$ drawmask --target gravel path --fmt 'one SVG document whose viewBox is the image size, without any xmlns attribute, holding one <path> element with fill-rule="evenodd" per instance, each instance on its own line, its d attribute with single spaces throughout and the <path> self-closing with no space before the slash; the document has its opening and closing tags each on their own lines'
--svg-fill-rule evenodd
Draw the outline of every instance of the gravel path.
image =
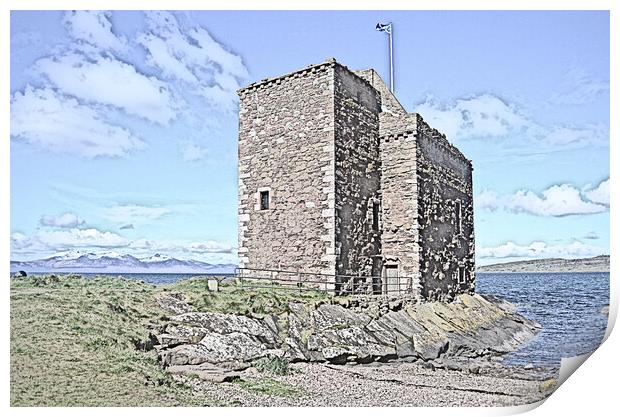
<svg viewBox="0 0 620 417">
<path fill-rule="evenodd" d="M 313 363 L 298 363 L 290 366 L 296 372 L 287 376 L 271 376 L 258 373 L 244 378 L 244 382 L 223 383 L 219 384 L 192 379 L 183 380 L 223 405 L 235 406 L 330 406 L 334 407 L 357 406 L 505 406 L 526 404 L 541 400 L 547 395 L 540 392 L 541 381 L 471 374 L 467 372 L 439 369 L 434 370 L 425 368 L 417 364 L 399 363 L 348 366 Z M 275 391 L 263 392 L 265 380 Z"/>
</svg>

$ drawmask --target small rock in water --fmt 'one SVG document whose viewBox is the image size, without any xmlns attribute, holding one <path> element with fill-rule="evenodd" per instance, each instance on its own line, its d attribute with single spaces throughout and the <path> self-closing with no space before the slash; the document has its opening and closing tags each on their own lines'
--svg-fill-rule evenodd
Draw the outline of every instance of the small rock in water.
<svg viewBox="0 0 620 417">
<path fill-rule="evenodd" d="M 605 306 L 601 309 L 600 313 L 603 315 L 608 316 L 609 314 L 609 306 Z"/>
</svg>

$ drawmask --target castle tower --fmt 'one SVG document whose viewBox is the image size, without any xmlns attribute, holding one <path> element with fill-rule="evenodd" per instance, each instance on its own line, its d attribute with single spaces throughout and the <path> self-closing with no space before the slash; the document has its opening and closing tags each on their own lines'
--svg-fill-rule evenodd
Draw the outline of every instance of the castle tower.
<svg viewBox="0 0 620 417">
<path fill-rule="evenodd" d="M 240 90 L 239 131 L 239 260 L 241 269 L 295 271 L 325 275 L 321 279 L 330 280 L 336 293 L 343 289 L 371 293 L 410 293 L 429 300 L 448 299 L 461 292 L 472 292 L 474 288 L 472 165 L 442 134 L 428 126 L 418 114 L 408 113 L 374 70 L 353 72 L 333 59 L 276 78 L 263 80 Z"/>
<path fill-rule="evenodd" d="M 333 60 L 279 77 L 261 81 L 240 90 L 239 153 L 239 248 L 240 268 L 290 270 L 337 275 L 376 275 L 380 274 L 379 193 L 380 184 L 379 127 L 379 94 L 369 83 Z"/>
<path fill-rule="evenodd" d="M 403 282 L 396 277 L 407 277 L 407 285 L 427 300 L 450 299 L 458 293 L 473 292 L 475 288 L 475 275 L 472 176 L 473 167 L 470 161 L 438 131 L 432 128 L 416 113 L 408 113 L 374 70 L 355 71 L 381 93 L 380 134 L 382 217 L 382 257 L 384 282 Z"/>
</svg>

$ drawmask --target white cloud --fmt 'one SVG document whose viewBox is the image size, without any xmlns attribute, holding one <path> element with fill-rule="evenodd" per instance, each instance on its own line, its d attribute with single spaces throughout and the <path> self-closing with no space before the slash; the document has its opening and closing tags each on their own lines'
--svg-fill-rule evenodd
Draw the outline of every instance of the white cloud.
<svg viewBox="0 0 620 417">
<path fill-rule="evenodd" d="M 172 210 L 165 207 L 151 206 L 147 206 L 131 204 L 125 205 L 118 205 L 106 208 L 104 211 L 103 216 L 107 219 L 120 224 L 127 225 L 125 224 L 139 225 L 153 222 L 172 212 Z"/>
<path fill-rule="evenodd" d="M 23 252 L 25 253 L 66 250 L 72 248 L 114 248 L 127 246 L 129 242 L 123 237 L 112 232 L 102 231 L 93 228 L 85 229 L 80 229 L 75 228 L 63 230 L 40 230 L 30 236 L 20 233 L 13 233 L 11 236 L 11 247 L 14 252 L 19 253 Z"/>
<path fill-rule="evenodd" d="M 133 151 L 145 149 L 145 143 L 125 128 L 106 122 L 96 109 L 80 104 L 76 99 L 64 96 L 49 88 L 41 89 L 34 89 L 28 86 L 23 93 L 17 92 L 11 97 L 11 136 L 29 143 L 54 152 L 71 154 L 88 157 L 96 157 L 101 156 L 112 157 L 123 156 Z"/>
<path fill-rule="evenodd" d="M 190 242 L 190 243 L 174 241 L 160 241 L 145 239 L 138 239 L 133 241 L 129 244 L 129 248 L 137 252 L 143 252 L 148 253 L 159 252 L 168 254 L 175 253 L 187 253 L 203 255 L 206 254 L 234 254 L 234 246 L 221 242 L 211 240 L 200 242 Z"/>
<path fill-rule="evenodd" d="M 608 178 L 600 183 L 598 186 L 592 189 L 586 189 L 583 194 L 591 201 L 596 203 L 605 205 L 605 206 L 609 207 L 610 203 L 610 193 L 609 189 L 610 183 L 610 179 Z"/>
<path fill-rule="evenodd" d="M 449 140 L 493 139 L 495 140 L 516 139 L 515 148 L 511 150 L 511 154 L 523 156 L 534 153 L 546 153 L 556 150 L 576 149 L 586 146 L 594 146 L 609 145 L 609 130 L 607 126 L 602 124 L 589 124 L 581 126 L 566 125 L 544 126 L 534 121 L 521 109 L 492 94 L 487 93 L 458 99 L 452 104 L 440 104 L 432 97 L 427 97 L 425 101 L 416 105 L 414 111 L 420 114 L 429 124 L 445 134 Z"/>
<path fill-rule="evenodd" d="M 65 231 L 39 231 L 36 236 L 50 247 L 58 248 L 85 247 L 119 247 L 124 246 L 129 242 L 123 237 L 114 233 L 91 228 L 89 229 L 72 229 Z"/>
<path fill-rule="evenodd" d="M 597 240 L 599 239 L 599 235 L 595 232 L 594 231 L 590 231 L 583 237 L 584 239 L 593 240 Z"/>
<path fill-rule="evenodd" d="M 474 201 L 478 208 L 489 211 L 493 212 L 500 208 L 500 203 L 499 198 L 496 192 L 489 190 L 483 190 L 479 195 L 475 197 Z"/>
<path fill-rule="evenodd" d="M 582 127 L 566 126 L 555 126 L 543 132 L 538 136 L 538 140 L 546 145 L 557 148 L 565 148 L 569 147 L 573 148 L 591 145 L 607 144 L 609 140 L 608 128 L 600 124 L 590 124 Z"/>
<path fill-rule="evenodd" d="M 149 54 L 147 58 L 149 64 L 160 69 L 164 78 L 175 78 L 190 83 L 198 83 L 199 81 L 196 77 L 177 57 L 173 56 L 173 52 L 169 48 L 165 40 L 158 37 L 150 33 L 140 35 L 139 42 L 148 50 Z"/>
<path fill-rule="evenodd" d="M 569 70 L 564 76 L 558 92 L 555 93 L 549 101 L 553 104 L 563 104 L 576 105 L 585 104 L 593 101 L 599 97 L 609 93 L 609 82 L 592 76 L 585 71 L 575 67 Z"/>
<path fill-rule="evenodd" d="M 585 244 L 577 240 L 567 244 L 549 245 L 545 242 L 541 241 L 535 241 L 527 245 L 519 245 L 511 241 L 505 243 L 495 247 L 480 247 L 476 249 L 476 256 L 480 258 L 493 258 L 497 259 L 516 258 L 525 258 L 529 259 L 546 258 L 574 258 L 599 255 L 604 252 L 601 248 L 594 246 Z"/>
<path fill-rule="evenodd" d="M 228 51 L 210 35 L 208 31 L 201 27 L 194 27 L 186 31 L 172 13 L 163 11 L 151 11 L 145 13 L 148 31 L 139 35 L 137 40 L 147 51 L 147 62 L 155 68 L 161 70 L 162 78 L 180 81 L 193 87 L 189 92 L 203 97 L 223 110 L 231 110 L 237 99 L 236 90 L 240 88 L 240 81 L 248 76 L 248 72 L 240 56 Z"/>
<path fill-rule="evenodd" d="M 24 234 L 19 232 L 16 232 L 11 234 L 10 238 L 11 242 L 11 249 L 14 251 L 20 251 L 28 248 L 30 243 L 30 240 L 28 236 Z"/>
<path fill-rule="evenodd" d="M 526 213 L 539 216 L 551 216 L 556 217 L 574 215 L 594 214 L 607 211 L 608 207 L 595 201 L 588 197 L 587 199 L 583 197 L 581 191 L 577 188 L 569 184 L 561 184 L 559 185 L 554 185 L 544 190 L 540 194 L 530 190 L 520 190 L 511 195 L 503 196 L 499 196 L 493 191 L 486 190 L 479 194 L 474 200 L 478 208 L 490 211 L 495 211 L 500 208 L 517 213 Z"/>
<path fill-rule="evenodd" d="M 187 142 L 182 144 L 181 148 L 181 152 L 183 160 L 191 162 L 201 160 L 205 158 L 208 153 L 207 149 L 196 144 L 192 142 Z"/>
<path fill-rule="evenodd" d="M 118 36 L 112 32 L 112 25 L 110 20 L 111 12 L 87 10 L 79 10 L 77 11 L 67 11 L 63 18 L 63 22 L 72 37 L 78 40 L 83 41 L 102 49 L 107 49 L 121 52 L 127 50 L 127 40 L 122 36 Z"/>
<path fill-rule="evenodd" d="M 37 52 L 48 56 L 40 58 L 28 70 L 39 89 L 26 88 L 12 96 L 12 135 L 40 148 L 87 157 L 126 155 L 129 151 L 144 148 L 144 143 L 122 124 L 131 123 L 132 129 L 140 129 L 139 119 L 175 129 L 177 125 L 199 131 L 219 125 L 221 115 L 236 108 L 237 98 L 236 91 L 248 74 L 242 58 L 214 39 L 206 29 L 196 24 L 186 23 L 192 18 L 186 14 L 182 24 L 175 14 L 167 12 L 145 12 L 143 26 L 131 34 L 122 35 L 115 32 L 112 22 L 113 12 L 91 11 L 73 11 L 65 13 L 62 21 L 72 40 L 60 42 L 53 48 Z M 195 145 L 186 145 L 183 153 L 186 160 L 197 160 L 206 156 L 206 149 Z M 110 141 L 104 141 L 105 136 L 110 136 Z"/>
<path fill-rule="evenodd" d="M 189 252 L 196 253 L 232 253 L 234 248 L 230 245 L 224 244 L 220 242 L 214 241 L 206 241 L 204 242 L 193 242 L 188 245 L 184 247 L 184 250 Z"/>
<path fill-rule="evenodd" d="M 40 224 L 44 226 L 56 227 L 65 228 L 74 228 L 78 226 L 82 225 L 86 222 L 75 214 L 70 212 L 67 212 L 62 214 L 54 216 L 55 215 L 43 215 L 40 220 Z"/>
<path fill-rule="evenodd" d="M 202 28 L 194 28 L 189 34 L 191 38 L 197 40 L 199 45 L 209 59 L 220 67 L 220 74 L 224 75 L 228 74 L 237 77 L 246 77 L 248 74 L 247 69 L 243 63 L 241 57 L 225 50 L 223 46 L 212 38 L 208 32 Z M 203 57 L 200 55 L 195 56 L 197 62 Z"/>
<path fill-rule="evenodd" d="M 438 103 L 431 97 L 427 97 L 426 101 L 417 105 L 413 111 L 421 114 L 429 124 L 446 134 L 448 138 L 457 140 L 472 138 L 503 137 L 510 133 L 519 132 L 529 127 L 531 122 L 516 108 L 498 97 L 491 94 L 482 94 L 456 100 L 452 105 L 442 105 Z"/>
<path fill-rule="evenodd" d="M 579 190 L 571 185 L 565 184 L 560 185 L 554 185 L 545 190 L 539 195 L 529 190 L 521 190 L 510 197 L 507 203 L 507 207 L 511 210 L 517 212 L 524 212 L 542 216 L 560 216 L 580 214 L 592 214 L 607 211 L 606 207 L 598 204 L 586 201 L 582 198 Z"/>
<path fill-rule="evenodd" d="M 148 77 L 138 72 L 135 67 L 108 56 L 86 56 L 80 53 L 70 52 L 58 56 L 43 58 L 37 61 L 35 65 L 36 71 L 44 76 L 65 93 L 84 101 L 112 106 L 128 113 L 162 125 L 166 125 L 177 116 L 178 104 L 171 90 L 170 86 L 154 77 Z"/>
<path fill-rule="evenodd" d="M 11 234 L 11 250 L 14 255 L 21 258 L 38 259 L 45 258 L 56 252 L 74 249 L 97 253 L 103 248 L 109 249 L 139 257 L 145 257 L 158 253 L 182 259 L 194 259 L 214 263 L 236 263 L 236 248 L 229 244 L 213 240 L 186 242 L 188 241 L 167 241 L 144 239 L 130 240 L 116 233 L 97 230 L 92 228 L 86 229 L 73 228 L 61 230 L 40 230 L 29 236 L 23 233 L 17 232 Z"/>
</svg>

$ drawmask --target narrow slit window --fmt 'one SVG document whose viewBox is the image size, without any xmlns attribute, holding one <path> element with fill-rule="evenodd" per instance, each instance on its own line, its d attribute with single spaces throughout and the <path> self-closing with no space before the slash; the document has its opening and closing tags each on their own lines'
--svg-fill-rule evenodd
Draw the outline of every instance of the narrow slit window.
<svg viewBox="0 0 620 417">
<path fill-rule="evenodd" d="M 458 283 L 460 284 L 464 284 L 466 281 L 466 274 L 465 267 L 461 266 L 458 269 Z"/>
<path fill-rule="evenodd" d="M 372 225 L 374 233 L 379 231 L 379 203 L 377 202 L 373 202 L 372 211 L 373 216 L 372 219 Z"/>
<path fill-rule="evenodd" d="M 269 191 L 260 191 L 260 210 L 268 210 L 270 205 L 270 198 Z"/>
</svg>

